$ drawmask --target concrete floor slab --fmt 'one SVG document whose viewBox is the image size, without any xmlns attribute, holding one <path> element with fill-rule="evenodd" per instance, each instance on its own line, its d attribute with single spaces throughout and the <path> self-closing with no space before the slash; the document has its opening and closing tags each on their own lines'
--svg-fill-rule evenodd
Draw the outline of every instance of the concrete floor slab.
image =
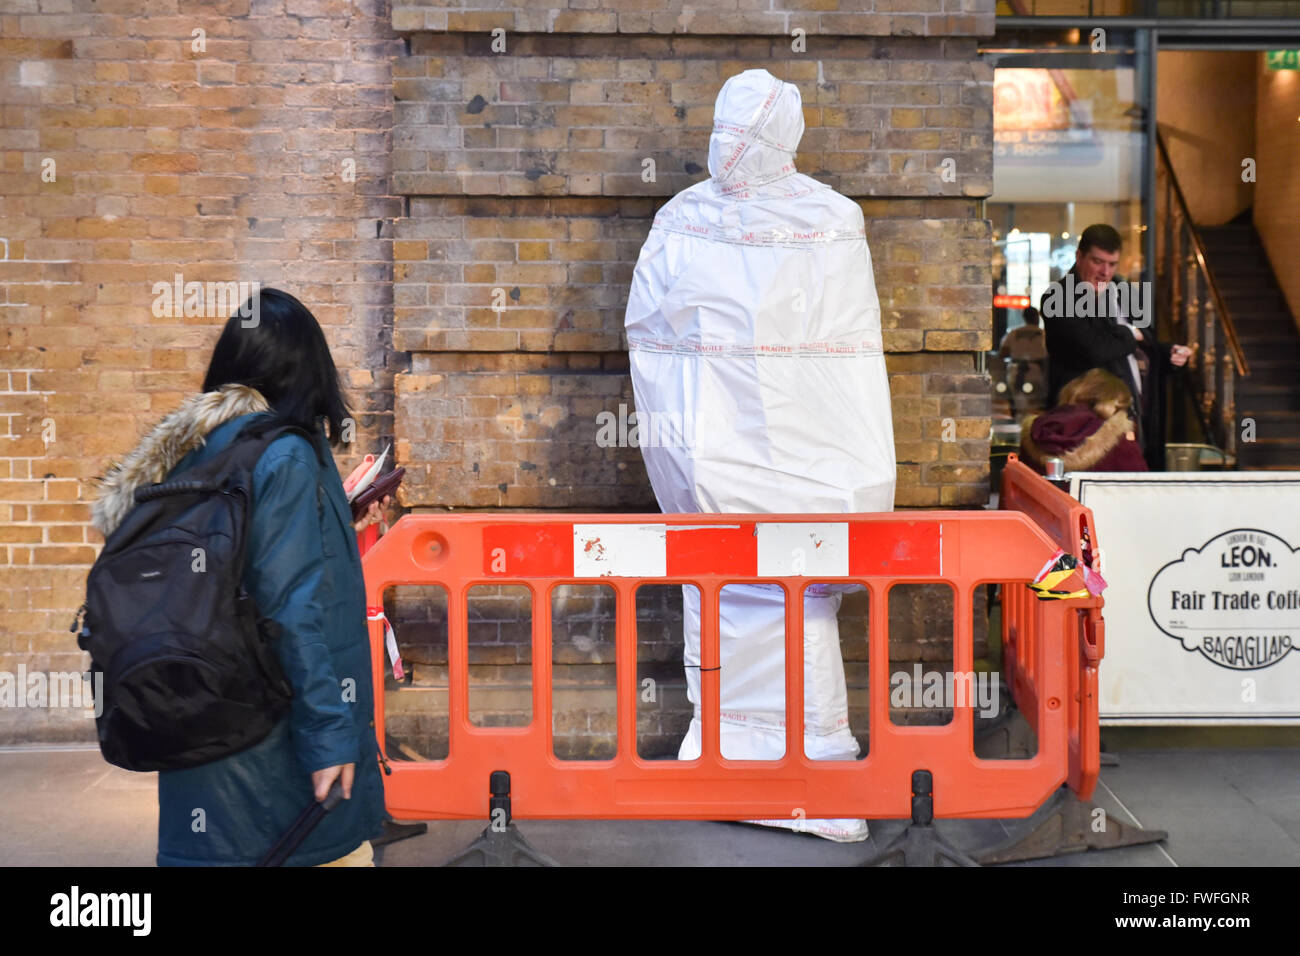
<svg viewBox="0 0 1300 956">
<path fill-rule="evenodd" d="M 1169 843 L 1071 855 L 1023 865 L 1053 866 L 1300 865 L 1300 750 L 1284 748 L 1199 750 L 1181 749 L 1123 751 L 1118 766 L 1106 767 L 1093 801 L 1116 820 L 1170 831 Z M 157 803 L 155 774 L 134 774 L 106 764 L 95 748 L 0 748 L 0 834 L 0 865 L 153 866 L 156 849 Z M 690 821 L 520 821 L 518 827 L 536 849 L 569 866 L 851 866 L 875 854 L 905 827 L 904 820 L 872 821 L 870 840 L 856 844 L 837 844 L 812 836 L 734 823 Z M 434 821 L 427 835 L 381 848 L 376 859 L 386 866 L 436 866 L 463 849 L 483 830 L 484 822 Z M 966 852 L 998 841 L 1017 821 L 939 821 L 941 833 Z"/>
</svg>

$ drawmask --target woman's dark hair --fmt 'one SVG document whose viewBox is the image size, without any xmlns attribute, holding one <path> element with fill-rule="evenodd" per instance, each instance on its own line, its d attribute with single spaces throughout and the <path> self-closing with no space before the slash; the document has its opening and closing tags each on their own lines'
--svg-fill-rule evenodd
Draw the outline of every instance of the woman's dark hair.
<svg viewBox="0 0 1300 956">
<path fill-rule="evenodd" d="M 215 346 L 202 388 L 207 393 L 229 383 L 241 383 L 257 389 L 270 404 L 274 416 L 256 429 L 260 432 L 283 423 L 298 425 L 315 435 L 322 417 L 329 422 L 329 442 L 336 447 L 342 443 L 343 421 L 352 417 L 339 387 L 338 374 L 324 335 L 315 317 L 297 298 L 279 289 L 263 288 L 247 301 L 227 322 Z"/>
</svg>

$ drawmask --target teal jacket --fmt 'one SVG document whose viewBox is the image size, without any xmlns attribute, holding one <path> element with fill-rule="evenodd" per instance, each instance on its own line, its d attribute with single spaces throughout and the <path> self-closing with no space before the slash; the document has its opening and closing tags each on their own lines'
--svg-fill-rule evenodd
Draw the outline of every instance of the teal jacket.
<svg viewBox="0 0 1300 956">
<path fill-rule="evenodd" d="M 263 740 L 249 749 L 198 767 L 159 773 L 158 866 L 254 865 L 314 799 L 310 776 L 314 770 L 351 762 L 357 764 L 351 798 L 327 814 L 285 865 L 311 866 L 342 857 L 381 833 L 385 809 L 374 724 L 373 680 L 362 569 L 348 503 L 323 430 L 317 434 L 316 449 L 300 434 L 287 434 L 273 441 L 254 468 L 252 506 L 243 582 L 263 615 L 276 619 L 284 628 L 275 648 L 294 693 L 290 711 Z M 226 421 L 209 432 L 205 445 L 182 457 L 168 477 L 226 447 L 238 431 L 263 412 L 253 412 Z"/>
</svg>

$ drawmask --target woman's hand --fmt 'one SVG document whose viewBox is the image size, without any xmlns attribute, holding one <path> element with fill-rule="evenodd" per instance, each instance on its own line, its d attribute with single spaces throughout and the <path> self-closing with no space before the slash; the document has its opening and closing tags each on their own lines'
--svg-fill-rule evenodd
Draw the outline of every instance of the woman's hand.
<svg viewBox="0 0 1300 956">
<path fill-rule="evenodd" d="M 350 799 L 355 770 L 355 763 L 343 764 L 317 770 L 311 774 L 314 793 L 317 802 L 323 802 L 328 795 L 333 782 L 341 776 L 341 784 L 344 799 Z"/>
<path fill-rule="evenodd" d="M 382 501 L 378 500 L 371 502 L 365 515 L 354 524 L 355 531 L 360 532 L 370 525 L 384 520 L 384 512 L 392 501 L 391 495 L 384 495 Z"/>
</svg>

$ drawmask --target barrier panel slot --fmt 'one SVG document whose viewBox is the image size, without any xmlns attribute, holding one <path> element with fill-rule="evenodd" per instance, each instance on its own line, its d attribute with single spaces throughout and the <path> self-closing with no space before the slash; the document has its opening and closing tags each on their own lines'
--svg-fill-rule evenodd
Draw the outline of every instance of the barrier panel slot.
<svg viewBox="0 0 1300 956">
<path fill-rule="evenodd" d="M 382 606 L 401 652 L 403 680 L 395 679 L 386 650 L 384 656 L 382 695 L 377 696 L 377 705 L 382 706 L 385 721 L 376 725 L 386 727 L 387 741 L 386 753 L 390 761 L 418 761 L 441 760 L 448 756 L 449 734 L 448 677 L 448 593 L 445 587 L 434 585 L 398 585 L 384 591 Z"/>
<path fill-rule="evenodd" d="M 615 641 L 617 602 L 616 592 L 608 585 L 560 584 L 551 589 L 552 732 L 554 753 L 557 758 L 569 760 L 611 759 L 616 755 L 617 746 L 616 645 Z"/>
<path fill-rule="evenodd" d="M 1038 602 L 1028 587 L 1028 580 L 977 584 L 972 592 L 971 615 L 974 629 L 984 628 L 987 635 L 987 654 L 975 661 L 973 741 L 975 752 L 982 760 L 1021 760 L 1033 757 L 1038 753 L 1038 740 L 1035 732 L 1036 710 L 1022 712 L 1016 704 L 1009 681 L 1008 645 L 1007 628 L 1019 629 L 1019 622 Z"/>
<path fill-rule="evenodd" d="M 684 636 L 684 604 L 689 601 L 699 602 L 699 588 L 694 585 L 664 584 L 641 584 L 635 590 L 637 658 L 636 686 L 637 730 L 637 755 L 644 759 L 677 760 L 680 743 L 688 731 L 693 706 L 688 699 L 683 660 Z"/>
<path fill-rule="evenodd" d="M 719 726 L 727 728 L 720 736 L 721 755 L 726 759 L 778 760 L 788 751 L 788 741 L 759 745 L 756 753 L 745 742 L 751 735 L 765 740 L 782 736 L 787 729 L 787 699 L 781 675 L 785 672 L 788 604 L 781 585 L 764 581 L 751 585 L 725 585 L 719 592 L 720 651 L 715 669 L 706 669 L 698 657 L 687 661 L 688 681 L 715 682 L 719 693 Z"/>
<path fill-rule="evenodd" d="M 906 582 L 893 585 L 888 591 L 890 634 L 914 634 L 915 642 L 909 647 L 891 639 L 889 660 L 890 718 L 893 724 L 903 726 L 937 726 L 950 724 L 953 720 L 955 695 L 965 684 L 954 679 L 955 670 L 967 675 L 972 669 L 969 661 L 955 661 L 954 591 L 949 584 Z"/>
<path fill-rule="evenodd" d="M 820 738 L 804 739 L 800 750 L 807 759 L 849 761 L 861 759 L 868 753 L 870 742 L 869 642 L 871 593 L 866 583 L 815 579 L 803 585 L 804 609 L 804 635 L 826 631 L 832 622 L 837 636 L 846 708 L 821 706 L 824 716 L 836 718 L 834 727 L 823 718 Z M 814 645 L 813 660 L 825 686 L 814 694 L 814 699 L 826 700 L 836 692 L 837 679 L 830 654 L 834 647 L 827 640 Z M 852 753 L 854 741 L 857 745 L 857 753 Z M 795 676 L 787 672 L 787 682 Z M 813 720 L 819 718 L 814 707 Z"/>
<path fill-rule="evenodd" d="M 533 595 L 530 587 L 519 585 L 473 585 L 466 594 L 466 616 L 468 635 L 468 714 L 471 724 L 481 727 L 521 727 L 529 725 L 534 715 L 531 672 L 533 641 Z"/>
</svg>

